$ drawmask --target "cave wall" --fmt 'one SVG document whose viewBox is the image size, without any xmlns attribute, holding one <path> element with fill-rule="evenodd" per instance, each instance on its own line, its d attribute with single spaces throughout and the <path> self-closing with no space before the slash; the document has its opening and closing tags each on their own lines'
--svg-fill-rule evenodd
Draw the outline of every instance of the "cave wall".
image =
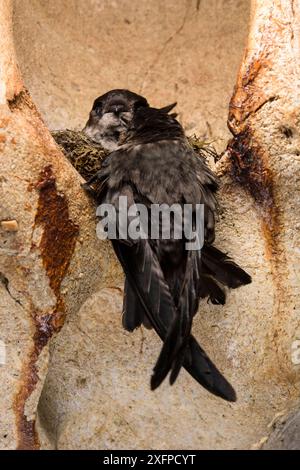
<svg viewBox="0 0 300 470">
<path fill-rule="evenodd" d="M 229 135 L 226 124 L 229 100 L 245 44 L 250 11 L 250 0 L 213 0 L 209 1 L 187 0 L 179 1 L 173 0 L 131 1 L 91 0 L 85 1 L 52 0 L 48 2 L 37 0 L 26 1 L 16 0 L 14 12 L 14 29 L 16 50 L 23 77 L 46 123 L 51 129 L 76 128 L 81 129 L 87 118 L 92 102 L 96 97 L 113 88 L 126 88 L 146 96 L 155 107 L 178 101 L 179 118 L 189 133 L 197 132 L 211 140 L 216 139 L 220 148 L 224 148 Z"/>
</svg>

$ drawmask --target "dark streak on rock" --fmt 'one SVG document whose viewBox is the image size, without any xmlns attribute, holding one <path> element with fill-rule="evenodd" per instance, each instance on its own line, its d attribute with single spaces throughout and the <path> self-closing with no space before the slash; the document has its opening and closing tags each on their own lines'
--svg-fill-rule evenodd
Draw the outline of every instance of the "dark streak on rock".
<svg viewBox="0 0 300 470">
<path fill-rule="evenodd" d="M 13 111 L 22 109 L 25 107 L 32 109 L 36 109 L 30 97 L 28 90 L 24 87 L 19 94 L 15 95 L 11 100 L 8 100 L 8 104 L 10 111 L 14 112 Z"/>
<path fill-rule="evenodd" d="M 0 281 L 3 285 L 5 288 L 7 292 L 13 300 L 21 306 L 22 306 L 22 304 L 20 300 L 14 297 L 10 291 L 9 285 L 9 281 L 7 277 L 1 272 L 0 273 Z"/>
<path fill-rule="evenodd" d="M 274 189 L 274 177 L 259 147 L 252 142 L 250 129 L 246 129 L 245 131 L 235 136 L 229 143 L 227 148 L 231 163 L 230 171 L 232 178 L 246 189 L 251 195 L 256 203 L 256 206 L 262 219 L 262 225 L 263 231 L 266 241 L 268 258 L 273 258 L 277 252 L 277 236 L 280 225 L 279 214 L 275 200 Z"/>
<path fill-rule="evenodd" d="M 284 126 L 281 126 L 280 130 L 284 136 L 288 139 L 290 139 L 294 136 L 294 132 L 292 128 L 288 127 L 283 125 Z"/>
<path fill-rule="evenodd" d="M 265 253 L 270 265 L 273 282 L 275 289 L 274 318 L 279 318 L 282 306 L 286 300 L 286 279 L 287 275 L 285 271 L 286 262 L 285 257 L 285 251 L 281 241 L 281 234 L 283 223 L 280 208 L 280 202 L 277 197 L 276 192 L 276 181 L 275 176 L 269 167 L 268 160 L 268 155 L 255 141 L 254 135 L 250 127 L 245 129 L 242 133 L 236 135 L 228 144 L 228 150 L 231 163 L 230 168 L 231 175 L 233 179 L 244 187 L 251 195 L 256 203 L 256 207 L 261 219 L 261 226 L 265 244 Z M 286 375 L 286 369 L 279 359 L 274 370 L 270 371 L 273 375 L 278 374 L 280 379 Z M 277 327 L 275 326 L 272 339 L 274 346 L 274 350 L 279 351 L 279 345 L 278 340 L 279 336 Z"/>
<path fill-rule="evenodd" d="M 21 390 L 16 398 L 15 405 L 19 434 L 19 442 L 18 449 L 39 449 L 39 444 L 35 428 L 35 420 L 27 420 L 25 413 L 25 403 L 35 389 L 38 379 L 37 361 L 42 350 L 54 333 L 60 330 L 64 322 L 65 314 L 64 303 L 60 293 L 61 283 L 67 271 L 75 246 L 79 230 L 78 226 L 69 218 L 68 204 L 65 195 L 58 193 L 55 179 L 50 164 L 42 170 L 36 188 L 39 192 L 39 198 L 35 224 L 44 228 L 40 244 L 40 250 L 44 267 L 48 276 L 50 285 L 57 299 L 55 307 L 49 314 L 41 316 L 38 312 L 34 313 L 33 318 L 36 330 L 34 336 L 34 348 L 24 373 L 25 379 Z"/>
<path fill-rule="evenodd" d="M 235 135 L 245 130 L 247 123 L 247 119 L 254 113 L 260 110 L 266 103 L 271 102 L 278 98 L 277 96 L 266 96 L 264 90 L 259 85 L 259 77 L 263 70 L 267 70 L 270 68 L 271 64 L 267 51 L 262 50 L 259 56 L 255 58 L 247 65 L 243 71 L 240 71 L 233 95 L 229 105 L 228 126 L 230 131 Z"/>
<path fill-rule="evenodd" d="M 259 75 L 264 71 L 271 69 L 272 63 L 268 50 L 262 49 L 259 55 L 252 60 L 239 75 L 237 83 L 229 107 L 228 126 L 234 138 L 229 141 L 227 149 L 231 164 L 230 172 L 233 179 L 247 189 L 253 198 L 262 220 L 262 228 L 266 243 L 267 254 L 272 263 L 275 275 L 277 270 L 276 263 L 276 255 L 278 251 L 278 238 L 280 227 L 280 215 L 278 206 L 276 202 L 274 176 L 270 168 L 267 156 L 255 141 L 251 127 L 251 118 L 267 104 L 276 100 L 280 97 L 274 95 L 269 97 L 265 96 L 264 91 L 259 82 Z"/>
<path fill-rule="evenodd" d="M 47 166 L 43 171 L 37 187 L 39 189 L 40 195 L 36 219 L 36 225 L 42 225 L 44 230 L 40 245 L 41 252 L 45 269 L 49 278 L 50 286 L 57 298 L 56 313 L 55 317 L 52 316 L 52 324 L 55 330 L 59 329 L 63 323 L 63 319 L 58 313 L 64 311 L 63 301 L 60 295 L 60 287 L 69 265 L 71 257 L 75 247 L 76 239 L 79 233 L 79 228 L 69 217 L 68 203 L 65 196 L 58 193 L 54 177 L 51 166 Z M 40 328 L 43 332 L 44 327 Z"/>
</svg>

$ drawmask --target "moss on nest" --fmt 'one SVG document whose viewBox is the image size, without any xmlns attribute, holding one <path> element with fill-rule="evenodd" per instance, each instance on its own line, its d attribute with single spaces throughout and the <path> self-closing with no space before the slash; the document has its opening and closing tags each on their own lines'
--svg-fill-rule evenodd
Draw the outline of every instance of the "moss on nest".
<svg viewBox="0 0 300 470">
<path fill-rule="evenodd" d="M 109 154 L 108 150 L 104 150 L 102 146 L 92 141 L 81 131 L 76 131 L 66 129 L 68 130 L 53 131 L 52 135 L 56 142 L 62 150 L 65 155 L 78 172 L 82 175 L 83 178 L 87 180 L 97 172 L 101 167 L 101 163 L 105 156 Z"/>
<path fill-rule="evenodd" d="M 53 137 L 62 150 L 65 155 L 78 172 L 87 180 L 97 172 L 101 167 L 101 162 L 109 153 L 109 151 L 103 149 L 101 145 L 96 143 L 91 140 L 81 131 L 76 131 L 66 129 L 68 130 L 55 131 L 51 132 Z M 195 134 L 187 139 L 193 148 L 196 154 L 206 159 L 212 156 L 216 162 L 218 156 L 213 147 L 199 138 Z"/>
</svg>

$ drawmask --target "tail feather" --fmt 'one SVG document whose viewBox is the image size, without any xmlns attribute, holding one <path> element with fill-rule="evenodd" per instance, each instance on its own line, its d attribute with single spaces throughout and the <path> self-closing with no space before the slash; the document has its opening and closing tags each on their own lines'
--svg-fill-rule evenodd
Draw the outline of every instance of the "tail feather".
<svg viewBox="0 0 300 470">
<path fill-rule="evenodd" d="M 160 354 L 159 364 L 154 372 L 157 376 L 153 379 L 152 388 L 156 388 L 171 370 L 170 380 L 172 384 L 175 380 L 181 367 L 181 360 L 186 370 L 203 386 L 212 393 L 229 401 L 235 401 L 236 397 L 234 390 L 191 335 L 187 338 L 187 348 L 180 348 L 185 344 L 181 337 L 180 341 L 173 347 L 172 340 L 176 335 L 178 325 L 173 321 L 176 317 L 170 294 L 164 281 L 162 273 L 159 269 L 158 262 L 146 241 L 140 240 L 139 254 L 137 258 L 137 247 L 128 245 L 112 240 L 115 251 L 123 267 L 131 289 L 140 304 L 141 310 L 165 344 L 167 337 L 170 343 L 163 345 L 164 352 Z M 133 313 L 133 320 L 124 319 L 125 324 L 131 327 L 140 322 L 140 318 Z M 160 285 L 160 302 L 158 303 L 154 298 L 157 294 L 155 282 L 159 279 Z M 148 263 L 152 264 L 151 273 L 151 282 L 148 278 L 149 274 Z M 166 350 L 170 351 L 172 362 L 168 358 Z M 174 327 L 174 331 L 170 331 L 170 324 Z"/>
<path fill-rule="evenodd" d="M 215 279 L 230 288 L 235 288 L 251 283 L 251 276 L 247 273 L 240 267 L 230 258 L 227 255 L 211 245 L 204 245 L 201 252 L 201 255 L 203 266 Z"/>
<path fill-rule="evenodd" d="M 208 296 L 212 303 L 215 304 L 219 304 L 224 305 L 226 301 L 226 295 L 223 289 L 213 277 L 212 275 L 206 274 L 202 274 L 200 277 L 201 282 L 200 287 L 200 298 L 204 298 Z"/>
<path fill-rule="evenodd" d="M 122 319 L 122 324 L 124 329 L 131 332 L 143 324 L 146 328 L 151 329 L 152 327 L 148 319 L 144 314 L 144 309 L 142 304 L 131 287 L 126 277 L 125 279 L 124 290 L 123 310 Z"/>
<path fill-rule="evenodd" d="M 237 398 L 233 388 L 209 358 L 191 334 L 189 344 L 189 353 L 185 357 L 184 366 L 188 372 L 192 375 L 194 379 L 210 392 L 230 402 L 235 402 Z"/>
<path fill-rule="evenodd" d="M 138 327 L 142 324 L 143 310 L 138 299 L 135 294 L 130 287 L 127 279 L 125 279 L 124 292 L 123 309 L 122 320 L 122 324 L 125 330 L 130 331 L 134 331 L 134 329 Z"/>
<path fill-rule="evenodd" d="M 164 341 L 162 348 L 155 366 L 153 372 L 151 379 L 151 389 L 153 390 L 157 388 L 162 382 L 166 377 L 170 370 L 172 370 L 172 365 L 174 361 L 178 355 L 178 351 L 181 345 L 181 339 L 180 334 L 177 333 L 180 331 L 180 318 L 178 315 L 173 322 Z"/>
</svg>

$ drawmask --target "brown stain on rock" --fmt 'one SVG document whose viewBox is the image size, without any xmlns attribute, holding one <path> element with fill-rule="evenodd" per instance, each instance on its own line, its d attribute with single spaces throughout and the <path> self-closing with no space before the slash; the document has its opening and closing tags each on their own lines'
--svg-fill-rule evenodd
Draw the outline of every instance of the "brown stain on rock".
<svg viewBox="0 0 300 470">
<path fill-rule="evenodd" d="M 262 221 L 262 229 L 266 244 L 266 254 L 271 263 L 275 276 L 277 270 L 276 257 L 278 250 L 278 238 L 280 227 L 280 212 L 275 196 L 275 180 L 268 161 L 268 156 L 258 143 L 251 127 L 251 118 L 267 104 L 279 99 L 276 95 L 266 96 L 264 89 L 260 81 L 260 76 L 266 74 L 272 67 L 272 62 L 268 48 L 268 38 L 272 37 L 271 31 L 267 27 L 263 32 L 265 39 L 262 43 L 262 48 L 250 61 L 246 60 L 250 51 L 247 50 L 239 73 L 233 95 L 229 103 L 228 127 L 234 137 L 229 141 L 227 149 L 230 160 L 230 173 L 233 179 L 249 191 L 255 202 Z"/>
<path fill-rule="evenodd" d="M 7 101 L 8 106 L 10 110 L 11 111 L 28 109 L 32 110 L 36 110 L 36 108 L 33 102 L 30 97 L 28 90 L 24 87 L 23 86 L 22 90 L 11 99 Z"/>
<path fill-rule="evenodd" d="M 277 355 L 278 361 L 269 363 L 267 371 L 270 376 L 278 378 L 278 383 L 288 380 L 291 384 L 295 378 L 287 370 L 286 365 L 288 360 L 286 356 L 282 361 L 280 352 L 281 348 L 280 341 L 280 321 L 285 303 L 287 299 L 286 284 L 287 275 L 286 270 L 286 257 L 284 248 L 281 242 L 282 229 L 283 223 L 280 210 L 280 202 L 276 196 L 276 180 L 268 164 L 268 155 L 264 153 L 260 146 L 255 143 L 252 132 L 249 127 L 246 131 L 237 135 L 230 141 L 227 148 L 230 161 L 229 172 L 233 180 L 239 184 L 251 194 L 256 205 L 256 208 L 261 220 L 261 227 L 265 245 L 265 255 L 270 264 L 274 293 L 273 324 L 270 334 L 270 347 Z"/>
<path fill-rule="evenodd" d="M 253 60 L 251 64 L 248 66 L 246 71 L 241 75 L 239 75 L 237 83 L 234 90 L 233 96 L 229 105 L 228 126 L 231 131 L 235 133 L 239 130 L 240 131 L 246 120 L 256 107 L 257 108 L 265 98 L 262 92 L 257 93 L 257 88 L 255 85 L 255 81 L 262 67 L 262 63 L 261 60 Z M 255 88 L 256 93 L 254 94 L 253 92 Z"/>
<path fill-rule="evenodd" d="M 0 119 L 0 128 L 3 129 L 7 128 L 8 124 L 9 126 L 10 118 L 8 117 L 3 117 L 1 118 Z"/>
<path fill-rule="evenodd" d="M 40 193 L 38 208 L 35 223 L 38 225 L 42 225 L 44 229 L 40 245 L 41 254 L 43 259 L 43 264 L 49 279 L 50 285 L 57 299 L 56 313 L 64 311 L 63 301 L 60 294 L 60 287 L 69 265 L 71 257 L 75 247 L 76 239 L 79 233 L 79 226 L 69 219 L 69 215 L 68 204 L 65 196 L 57 191 L 55 179 L 50 165 L 43 170 L 37 187 Z M 56 330 L 62 326 L 64 320 L 58 314 L 53 323 Z"/>
<path fill-rule="evenodd" d="M 280 205 L 280 200 L 277 195 L 277 180 L 270 167 L 268 150 L 262 144 L 256 134 L 252 121 L 255 122 L 255 114 L 260 111 L 267 104 L 280 98 L 275 94 L 266 97 L 264 90 L 264 82 L 260 79 L 265 77 L 272 68 L 271 54 L 268 48 L 269 41 L 262 41 L 264 49 L 251 60 L 244 59 L 229 107 L 228 126 L 234 137 L 229 141 L 227 148 L 229 159 L 229 172 L 233 180 L 239 184 L 249 192 L 255 201 L 257 210 L 261 219 L 261 226 L 265 244 L 265 253 L 270 265 L 272 278 L 275 289 L 273 318 L 274 322 L 270 340 L 273 350 L 276 351 L 279 359 L 280 341 L 280 320 L 284 304 L 287 298 L 286 289 L 286 256 L 284 247 L 281 240 L 283 223 Z M 287 357 L 269 366 L 269 373 L 273 376 L 277 375 L 278 381 L 289 379 L 289 373 L 286 368 Z M 267 29 L 263 35 L 272 38 L 271 33 Z"/>
<path fill-rule="evenodd" d="M 65 195 L 58 192 L 52 168 L 49 164 L 42 170 L 36 188 L 39 192 L 39 198 L 37 212 L 34 225 L 44 227 L 39 248 L 45 270 L 49 279 L 50 286 L 57 299 L 55 307 L 52 311 L 45 315 L 41 315 L 33 309 L 33 318 L 35 329 L 34 338 L 34 347 L 28 362 L 23 372 L 22 387 L 15 400 L 15 406 L 19 436 L 19 442 L 18 449 L 39 449 L 38 437 L 35 430 L 35 420 L 27 420 L 25 413 L 26 402 L 34 390 L 38 381 L 37 361 L 42 350 L 54 333 L 60 330 L 63 325 L 65 317 L 65 308 L 63 299 L 60 292 L 61 283 L 67 271 L 75 246 L 77 237 L 79 233 L 79 228 L 69 217 L 68 203 Z"/>
<path fill-rule="evenodd" d="M 251 132 L 249 129 L 235 136 L 228 144 L 227 149 L 231 165 L 229 171 L 233 180 L 239 184 L 249 192 L 253 198 L 262 221 L 262 228 L 266 243 L 266 253 L 269 260 L 274 261 L 277 253 L 277 243 L 278 231 L 280 227 L 279 212 L 278 207 L 276 203 L 274 189 L 274 177 L 269 167 L 266 157 L 259 147 L 253 141 Z"/>
</svg>

